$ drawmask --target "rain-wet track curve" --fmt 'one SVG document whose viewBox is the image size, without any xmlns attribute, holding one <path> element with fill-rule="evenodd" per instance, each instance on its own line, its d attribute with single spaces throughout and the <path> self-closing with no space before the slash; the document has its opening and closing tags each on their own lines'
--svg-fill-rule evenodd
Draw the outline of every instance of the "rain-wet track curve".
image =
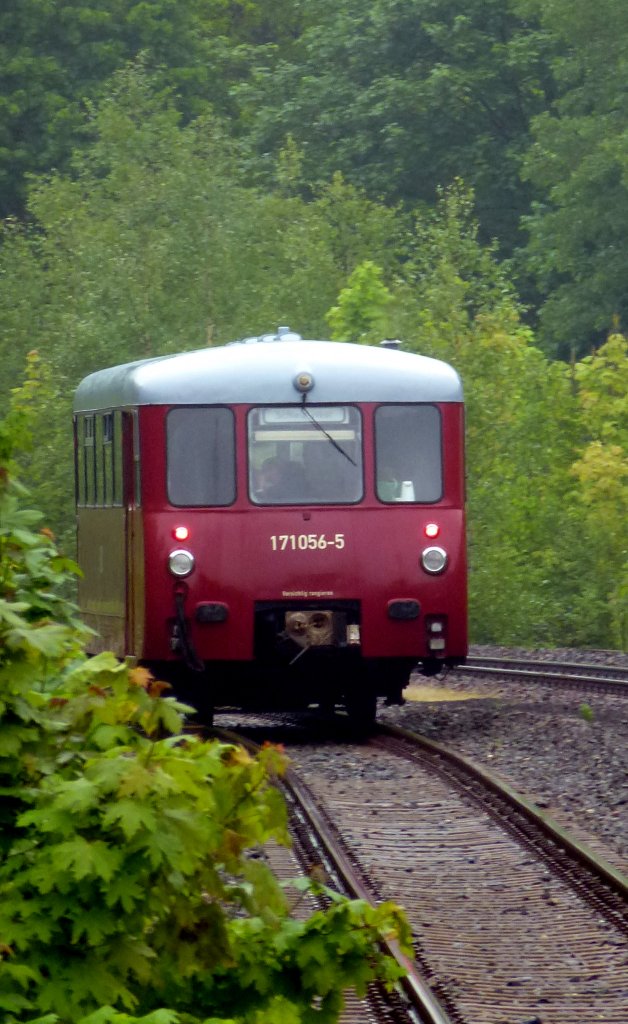
<svg viewBox="0 0 628 1024">
<path fill-rule="evenodd" d="M 628 997 L 628 964 L 626 880 L 612 869 L 602 871 L 603 881 L 594 880 L 596 869 L 590 863 L 582 877 L 578 851 L 565 850 L 564 837 L 543 838 L 538 820 L 532 837 L 522 838 L 518 811 L 495 809 L 495 793 L 481 806 L 476 790 L 480 783 L 443 778 L 443 754 L 428 743 L 428 754 L 419 754 L 410 737 L 390 738 L 382 732 L 360 744 L 298 736 L 286 746 L 300 780 L 307 782 L 313 801 L 373 900 L 394 898 L 407 909 L 415 937 L 417 959 L 429 988 L 442 1000 L 452 1020 L 473 1024 L 513 1024 L 533 1020 L 556 1024 L 624 1021 Z"/>
</svg>

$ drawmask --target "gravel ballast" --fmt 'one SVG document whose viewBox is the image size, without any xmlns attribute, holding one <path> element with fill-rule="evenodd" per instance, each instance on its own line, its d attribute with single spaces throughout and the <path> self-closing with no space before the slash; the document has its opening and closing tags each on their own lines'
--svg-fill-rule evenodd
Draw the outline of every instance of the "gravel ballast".
<svg viewBox="0 0 628 1024">
<path fill-rule="evenodd" d="M 453 748 L 495 772 L 538 804 L 546 813 L 616 867 L 628 874 L 628 699 L 541 684 L 533 684 L 496 677 L 484 681 L 452 673 L 442 680 L 416 677 L 406 693 L 407 701 L 403 707 L 380 708 L 378 719 L 416 731 Z M 568 661 L 628 667 L 628 656 L 620 652 L 560 649 L 533 652 L 516 649 L 473 647 L 469 653 L 508 657 L 531 656 L 558 663 Z"/>
</svg>

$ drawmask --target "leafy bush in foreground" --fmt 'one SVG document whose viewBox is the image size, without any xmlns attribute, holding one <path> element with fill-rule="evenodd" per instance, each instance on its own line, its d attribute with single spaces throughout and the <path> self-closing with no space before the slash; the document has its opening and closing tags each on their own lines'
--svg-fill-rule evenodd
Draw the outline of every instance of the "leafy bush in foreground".
<svg viewBox="0 0 628 1024">
<path fill-rule="evenodd" d="M 14 476 L 13 451 L 28 435 L 29 384 L 14 394 L 12 408 L 0 427 L 0 1006 L 5 1024 L 241 1024 L 334 1022 L 342 1007 L 342 989 L 353 985 L 360 991 L 375 977 L 390 983 L 399 974 L 396 966 L 379 952 L 377 942 L 384 934 L 396 936 L 408 952 L 409 934 L 401 910 L 388 903 L 375 908 L 328 893 L 332 905 L 301 920 L 291 916 L 290 890 L 276 882 L 260 852 L 266 840 L 287 841 L 285 805 L 272 780 L 284 770 L 285 760 L 278 748 L 266 747 L 256 759 L 238 747 L 184 734 L 185 707 L 162 693 L 164 687 L 142 669 L 132 669 L 106 654 L 90 660 L 82 653 L 85 634 L 72 605 L 58 596 L 59 585 L 73 566 L 60 556 L 48 531 L 33 532 L 38 515 L 22 507 L 25 494 Z M 312 883 L 296 882 L 292 900 L 302 900 Z"/>
</svg>

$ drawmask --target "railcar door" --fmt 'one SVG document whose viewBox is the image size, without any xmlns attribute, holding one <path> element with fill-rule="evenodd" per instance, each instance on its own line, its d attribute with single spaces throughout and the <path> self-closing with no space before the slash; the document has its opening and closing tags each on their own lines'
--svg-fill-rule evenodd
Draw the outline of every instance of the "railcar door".
<svg viewBox="0 0 628 1024">
<path fill-rule="evenodd" d="M 110 649 L 121 657 L 125 652 L 126 558 L 125 515 L 122 499 L 121 414 L 117 411 L 93 411 L 79 414 L 76 423 L 77 484 L 77 554 L 82 573 L 78 589 L 79 605 L 83 620 L 96 632 L 87 645 L 91 654 Z"/>
<path fill-rule="evenodd" d="M 136 414 L 116 410 L 81 413 L 76 420 L 77 480 L 77 556 L 83 574 L 78 587 L 79 606 L 83 619 L 96 633 L 87 646 L 91 653 L 110 650 L 119 657 L 139 652 L 141 646 L 142 614 L 142 533 L 140 516 L 137 429 Z"/>
</svg>

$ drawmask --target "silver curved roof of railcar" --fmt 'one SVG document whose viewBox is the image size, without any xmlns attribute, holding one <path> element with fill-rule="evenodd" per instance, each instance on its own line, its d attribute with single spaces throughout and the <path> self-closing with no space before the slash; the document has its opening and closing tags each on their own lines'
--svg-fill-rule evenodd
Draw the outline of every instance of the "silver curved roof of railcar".
<svg viewBox="0 0 628 1024">
<path fill-rule="evenodd" d="M 128 363 L 92 373 L 81 382 L 75 394 L 74 411 L 79 412 L 141 405 L 265 403 L 288 404 L 300 400 L 301 396 L 294 383 L 298 375 L 306 372 L 312 375 L 315 384 L 307 394 L 308 403 L 324 403 L 369 401 L 382 402 L 462 402 L 462 386 L 457 373 L 445 362 L 415 354 L 381 347 L 326 341 L 307 341 L 293 336 L 284 340 L 247 339 L 243 342 Z"/>
</svg>

